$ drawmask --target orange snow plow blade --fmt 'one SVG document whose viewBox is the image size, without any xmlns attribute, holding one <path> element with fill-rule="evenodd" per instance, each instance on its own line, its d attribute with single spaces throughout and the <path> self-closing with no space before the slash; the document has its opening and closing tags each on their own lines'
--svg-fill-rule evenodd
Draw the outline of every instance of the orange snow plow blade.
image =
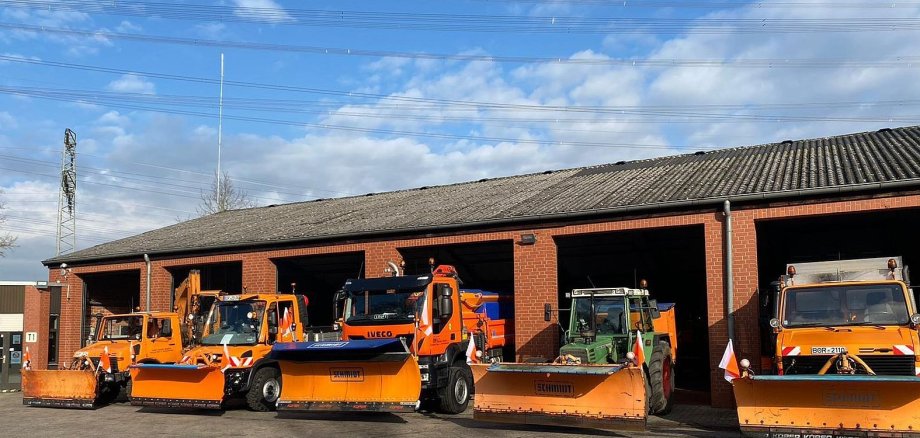
<svg viewBox="0 0 920 438">
<path fill-rule="evenodd" d="M 865 436 L 920 437 L 920 378 L 907 376 L 831 375 L 788 375 L 784 376 L 757 376 L 734 379 L 733 385 L 742 435 L 762 437 L 801 436 L 810 434 L 832 436 Z"/>
<path fill-rule="evenodd" d="M 417 360 L 407 350 L 405 344 L 398 340 L 365 340 L 359 341 L 287 343 L 274 345 L 271 357 L 277 359 L 281 369 L 282 388 L 277 406 L 279 410 L 310 411 L 356 411 L 411 412 L 417 408 L 421 389 L 421 377 Z"/>
<path fill-rule="evenodd" d="M 181 408 L 222 409 L 225 381 L 224 376 L 219 367 L 196 365 L 166 364 L 139 364 L 131 367 L 132 388 L 131 393 L 131 404 L 139 406 Z"/>
<path fill-rule="evenodd" d="M 97 388 L 97 377 L 95 373 L 88 370 L 21 370 L 23 405 L 34 406 L 91 409 L 96 407 L 95 403 Z"/>
<path fill-rule="evenodd" d="M 644 430 L 647 418 L 645 383 L 641 368 L 621 365 L 569 365 L 499 363 L 472 365 L 475 392 L 474 407 L 474 420 L 524 424 L 583 427 L 614 430 Z"/>
</svg>

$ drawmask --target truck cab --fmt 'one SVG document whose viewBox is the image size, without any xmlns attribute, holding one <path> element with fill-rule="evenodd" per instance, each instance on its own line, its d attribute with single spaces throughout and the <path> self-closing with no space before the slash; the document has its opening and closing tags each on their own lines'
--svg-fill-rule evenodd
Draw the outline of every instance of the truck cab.
<svg viewBox="0 0 920 438">
<path fill-rule="evenodd" d="M 920 320 L 914 295 L 899 258 L 877 258 L 787 265 L 787 274 L 782 277 L 775 318 L 769 321 L 776 338 L 774 362 L 778 375 L 806 374 L 845 373 L 920 376 L 920 339 L 917 334 Z"/>
</svg>

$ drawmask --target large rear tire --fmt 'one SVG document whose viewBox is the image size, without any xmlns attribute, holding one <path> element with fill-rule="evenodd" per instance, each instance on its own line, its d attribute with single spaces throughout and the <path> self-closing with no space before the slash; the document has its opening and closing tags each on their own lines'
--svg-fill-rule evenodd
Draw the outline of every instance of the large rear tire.
<svg viewBox="0 0 920 438">
<path fill-rule="evenodd" d="M 648 367 L 651 390 L 650 399 L 650 412 L 654 414 L 667 414 L 671 410 L 673 403 L 674 378 L 673 365 L 670 345 L 666 342 L 660 340 L 652 352 Z"/>
<path fill-rule="evenodd" d="M 113 403 L 117 398 L 121 390 L 121 385 L 114 383 L 106 383 L 100 385 L 99 389 L 99 393 L 97 397 L 97 404 L 102 405 L 107 405 Z"/>
<path fill-rule="evenodd" d="M 472 377 L 472 373 L 468 366 L 464 365 L 456 365 L 449 368 L 449 376 L 448 383 L 445 387 L 438 390 L 438 395 L 440 406 L 440 412 L 448 414 L 459 414 L 465 411 L 468 407 L 473 389 Z"/>
<path fill-rule="evenodd" d="M 280 373 L 277 369 L 269 366 L 261 368 L 257 370 L 251 381 L 251 385 L 247 393 L 246 398 L 248 407 L 252 410 L 262 412 L 274 411 L 276 408 L 276 403 L 280 395 L 281 387 Z"/>
</svg>

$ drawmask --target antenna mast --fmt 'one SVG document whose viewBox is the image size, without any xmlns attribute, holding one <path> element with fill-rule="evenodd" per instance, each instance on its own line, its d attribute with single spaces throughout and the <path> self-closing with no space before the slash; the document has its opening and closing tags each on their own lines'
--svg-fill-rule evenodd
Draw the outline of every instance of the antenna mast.
<svg viewBox="0 0 920 438">
<path fill-rule="evenodd" d="M 76 155 L 75 149 L 77 144 L 76 135 L 69 127 L 65 130 L 64 141 L 64 149 L 62 153 L 61 180 L 60 184 L 56 252 L 56 256 L 76 251 L 76 167 L 75 163 Z"/>
</svg>

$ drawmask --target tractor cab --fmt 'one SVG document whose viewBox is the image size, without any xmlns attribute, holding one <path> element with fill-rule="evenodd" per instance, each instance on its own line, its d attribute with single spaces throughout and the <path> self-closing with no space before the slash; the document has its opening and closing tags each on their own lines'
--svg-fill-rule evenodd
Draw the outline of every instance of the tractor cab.
<svg viewBox="0 0 920 438">
<path fill-rule="evenodd" d="M 568 295 L 572 300 L 569 325 L 565 333 L 564 345 L 559 352 L 563 356 L 570 355 L 580 359 L 582 363 L 615 363 L 625 360 L 625 355 L 635 341 L 636 332 L 649 333 L 654 332 L 653 319 L 660 317 L 656 301 L 649 298 L 648 289 L 618 288 L 592 288 L 590 289 L 575 289 Z"/>
</svg>

